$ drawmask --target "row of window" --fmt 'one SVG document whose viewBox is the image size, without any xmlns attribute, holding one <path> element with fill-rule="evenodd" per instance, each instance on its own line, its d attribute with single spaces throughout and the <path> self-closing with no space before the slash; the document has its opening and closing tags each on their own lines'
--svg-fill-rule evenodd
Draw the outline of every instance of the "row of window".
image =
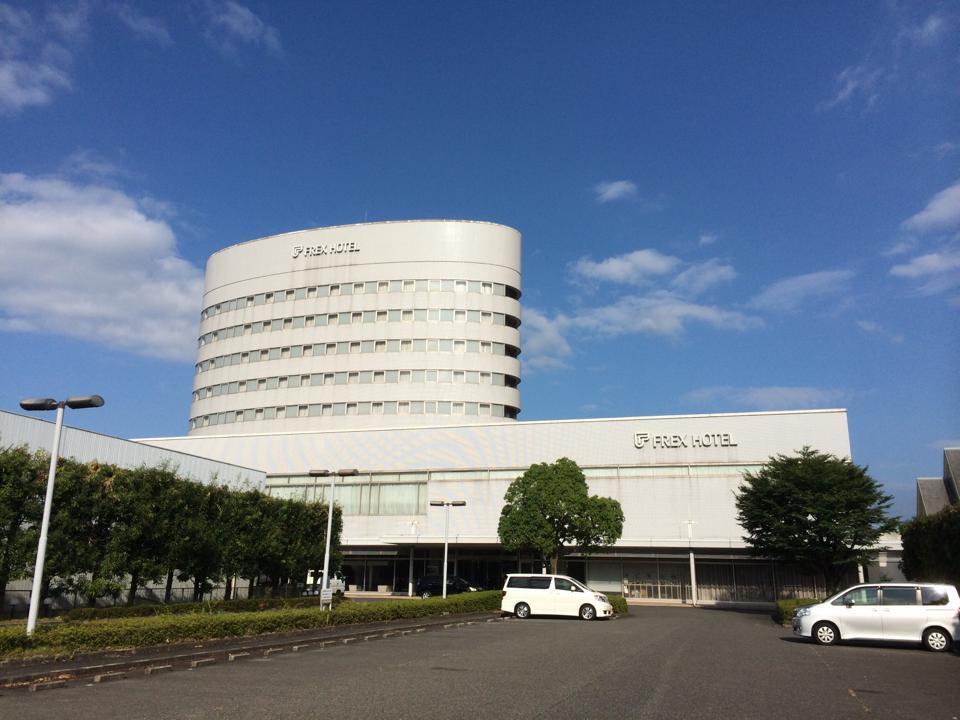
<svg viewBox="0 0 960 720">
<path fill-rule="evenodd" d="M 198 388 L 193 394 L 194 400 L 230 394 L 279 389 L 339 385 L 409 383 L 445 383 L 502 386 L 516 388 L 520 380 L 512 375 L 479 371 L 442 369 L 414 369 L 410 370 L 383 370 L 318 373 L 270 377 L 236 381 Z"/>
<path fill-rule="evenodd" d="M 445 292 L 474 293 L 508 297 L 519 300 L 520 291 L 514 287 L 502 284 L 483 281 L 443 279 L 417 279 L 415 280 L 396 280 L 362 281 L 285 289 L 240 297 L 209 306 L 202 311 L 200 319 L 206 319 L 219 313 L 266 304 L 322 297 L 332 297 L 345 295 L 412 292 Z"/>
<path fill-rule="evenodd" d="M 463 416 L 480 416 L 516 419 L 519 410 L 500 404 L 456 401 L 371 401 L 279 406 L 234 410 L 193 417 L 190 421 L 190 430 L 209 426 L 270 420 L 317 417 L 420 415 Z"/>
<path fill-rule="evenodd" d="M 426 515 L 428 486 L 426 482 L 416 483 L 369 484 L 338 484 L 335 490 L 334 501 L 344 515 Z M 268 487 L 268 492 L 272 497 L 326 503 L 329 489 L 326 485 L 313 487 Z"/>
<path fill-rule="evenodd" d="M 394 309 L 370 311 L 358 311 L 299 316 L 273 319 L 231 326 L 207 333 L 200 337 L 198 341 L 200 346 L 222 339 L 273 331 L 340 325 L 425 321 L 472 323 L 482 323 L 502 326 L 519 327 L 520 323 L 519 319 L 511 315 L 477 310 L 437 309 L 419 308 L 421 309 Z"/>
<path fill-rule="evenodd" d="M 253 362 L 309 357 L 381 352 L 433 352 L 476 353 L 518 357 L 520 352 L 516 346 L 488 341 L 431 338 L 433 339 L 387 340 L 370 340 L 275 347 L 234 353 L 210 358 L 195 365 L 196 372 L 200 373 L 216 368 Z"/>
</svg>

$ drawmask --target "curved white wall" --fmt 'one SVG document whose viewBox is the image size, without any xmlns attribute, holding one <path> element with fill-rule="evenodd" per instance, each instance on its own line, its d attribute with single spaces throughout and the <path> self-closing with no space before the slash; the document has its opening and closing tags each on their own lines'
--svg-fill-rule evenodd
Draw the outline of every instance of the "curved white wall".
<svg viewBox="0 0 960 720">
<path fill-rule="evenodd" d="M 437 220 L 375 223 L 305 230 L 242 243 L 217 252 L 208 261 L 190 423 L 190 435 L 202 435 L 450 424 L 515 420 L 520 410 L 520 234 L 515 229 L 493 223 Z"/>
</svg>

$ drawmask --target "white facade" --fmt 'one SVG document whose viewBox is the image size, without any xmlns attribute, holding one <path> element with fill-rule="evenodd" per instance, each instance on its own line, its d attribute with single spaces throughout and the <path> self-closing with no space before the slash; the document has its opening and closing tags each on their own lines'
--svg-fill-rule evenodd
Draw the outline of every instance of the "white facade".
<svg viewBox="0 0 960 720">
<path fill-rule="evenodd" d="M 428 499 L 466 499 L 468 508 L 450 519 L 461 543 L 498 545 L 497 524 L 508 484 L 533 463 L 552 462 L 563 456 L 575 460 L 586 472 L 591 493 L 612 497 L 621 503 L 626 519 L 619 547 L 686 547 L 692 537 L 698 547 L 743 549 L 742 529 L 737 525 L 733 498 L 745 470 L 756 470 L 776 453 L 791 454 L 805 446 L 842 457 L 850 456 L 845 410 L 806 411 L 648 417 L 432 427 L 146 439 L 139 442 L 266 470 L 271 494 L 321 500 L 327 480 L 307 477 L 310 469 L 357 468 L 362 475 L 343 481 L 338 500 L 344 507 L 343 545 L 371 547 L 415 543 L 443 543 L 443 509 L 429 506 Z M 379 487 L 394 488 L 391 503 L 383 508 L 370 502 Z M 395 488 L 405 485 L 406 501 Z"/>
<path fill-rule="evenodd" d="M 438 220 L 374 223 L 307 230 L 272 236 L 228 247 L 212 255 L 208 262 L 190 421 L 190 435 L 284 432 L 323 429 L 503 422 L 516 419 L 519 412 L 520 233 L 494 223 Z"/>
<path fill-rule="evenodd" d="M 263 471 L 194 455 L 185 452 L 165 449 L 63 425 L 58 455 L 82 462 L 96 461 L 125 468 L 154 467 L 164 464 L 183 478 L 197 482 L 221 484 L 236 489 L 264 489 L 266 475 Z M 34 415 L 21 415 L 0 410 L 0 447 L 25 445 L 32 451 L 51 451 L 55 424 Z M 72 412 L 67 410 L 66 421 L 70 420 Z"/>
<path fill-rule="evenodd" d="M 531 556 L 503 553 L 496 531 L 507 486 L 532 464 L 569 457 L 583 468 L 591 493 L 619 500 L 625 516 L 622 538 L 612 547 L 586 558 L 573 551 L 567 570 L 597 588 L 633 597 L 673 601 L 769 601 L 775 597 L 817 592 L 816 579 L 751 557 L 736 519 L 735 497 L 746 471 L 756 471 L 775 454 L 792 454 L 806 446 L 841 457 L 850 457 L 846 410 L 797 411 L 452 425 L 446 426 L 154 438 L 139 442 L 266 470 L 270 495 L 327 502 L 329 479 L 308 477 L 309 470 L 356 468 L 360 475 L 337 481 L 335 501 L 342 508 L 344 569 L 354 590 L 407 591 L 415 578 L 440 571 L 446 508 L 430 506 L 429 500 L 465 500 L 467 506 L 449 510 L 454 573 L 482 585 L 496 586 L 505 572 L 540 571 L 539 561 Z"/>
</svg>

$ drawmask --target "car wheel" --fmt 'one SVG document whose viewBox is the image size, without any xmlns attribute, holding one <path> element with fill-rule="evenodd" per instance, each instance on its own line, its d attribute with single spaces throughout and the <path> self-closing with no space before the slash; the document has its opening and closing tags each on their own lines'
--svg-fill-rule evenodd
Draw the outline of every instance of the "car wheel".
<svg viewBox="0 0 960 720">
<path fill-rule="evenodd" d="M 585 604 L 579 608 L 579 617 L 583 620 L 592 620 L 596 618 L 596 610 L 591 604 Z"/>
<path fill-rule="evenodd" d="M 421 598 L 424 599 L 429 599 L 431 596 L 431 592 L 428 590 L 423 590 L 421 594 Z"/>
<path fill-rule="evenodd" d="M 945 652 L 951 647 L 952 641 L 949 634 L 943 628 L 935 627 L 926 630 L 923 635 L 923 644 L 926 649 L 935 652 Z"/>
<path fill-rule="evenodd" d="M 839 631 L 836 626 L 831 623 L 826 622 L 816 623 L 812 630 L 812 636 L 817 643 L 823 645 L 832 645 L 836 644 L 840 637 Z"/>
<path fill-rule="evenodd" d="M 514 611 L 515 616 L 520 619 L 525 619 L 529 617 L 531 613 L 529 605 L 525 603 L 521 602 L 516 605 Z"/>
</svg>

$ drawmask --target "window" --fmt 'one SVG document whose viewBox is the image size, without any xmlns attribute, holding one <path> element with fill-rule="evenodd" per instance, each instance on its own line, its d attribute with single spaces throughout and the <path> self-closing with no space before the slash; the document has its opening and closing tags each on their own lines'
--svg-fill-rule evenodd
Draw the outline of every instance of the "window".
<svg viewBox="0 0 960 720">
<path fill-rule="evenodd" d="M 886 606 L 893 605 L 901 606 L 906 605 L 917 605 L 917 593 L 915 587 L 884 587 L 882 593 L 882 605 Z"/>
<path fill-rule="evenodd" d="M 878 587 L 862 587 L 849 591 L 833 602 L 834 605 L 878 605 Z"/>
<path fill-rule="evenodd" d="M 948 592 L 943 588 L 925 586 L 921 588 L 921 599 L 923 605 L 928 606 L 946 605 L 949 601 Z"/>
</svg>

